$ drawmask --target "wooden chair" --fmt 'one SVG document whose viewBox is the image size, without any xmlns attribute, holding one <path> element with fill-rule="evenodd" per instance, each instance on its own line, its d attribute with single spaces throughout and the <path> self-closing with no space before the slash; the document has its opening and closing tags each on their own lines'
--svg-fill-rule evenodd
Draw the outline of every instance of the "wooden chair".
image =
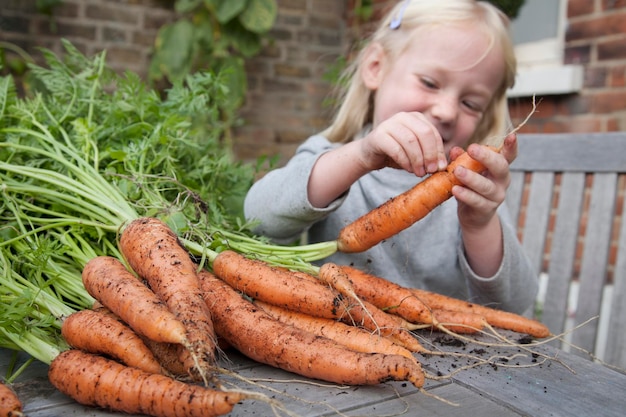
<svg viewBox="0 0 626 417">
<path fill-rule="evenodd" d="M 564 134 L 519 134 L 519 157 L 511 164 L 512 182 L 507 195 L 507 201 L 514 219 L 518 219 L 518 231 L 520 238 L 538 273 L 548 277 L 543 298 L 539 301 L 536 314 L 551 330 L 553 334 L 561 334 L 569 327 L 579 327 L 568 334 L 568 342 L 561 347 L 571 351 L 578 351 L 573 345 L 583 349 L 609 364 L 626 370 L 626 209 L 624 205 L 626 182 L 626 132 L 610 133 Z M 577 287 L 579 295 L 572 297 L 571 290 Z M 575 311 L 567 301 L 571 299 L 575 300 Z M 600 318 L 579 326 L 588 320 L 596 316 Z"/>
</svg>

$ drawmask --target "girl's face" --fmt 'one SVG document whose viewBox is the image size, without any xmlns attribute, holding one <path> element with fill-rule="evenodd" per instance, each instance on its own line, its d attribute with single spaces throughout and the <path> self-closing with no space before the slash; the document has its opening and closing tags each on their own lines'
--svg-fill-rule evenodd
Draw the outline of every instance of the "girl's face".
<svg viewBox="0 0 626 417">
<path fill-rule="evenodd" d="M 378 53 L 370 54 L 369 70 L 375 71 L 374 81 L 365 84 L 375 92 L 373 123 L 377 125 L 398 112 L 420 112 L 433 124 L 443 138 L 446 153 L 454 146 L 465 146 L 477 127 L 494 94 L 503 81 L 505 66 L 502 50 L 496 45 L 490 46 L 490 40 L 482 31 L 469 25 L 455 26 L 433 25 L 417 31 L 403 53 L 393 61 L 378 48 Z"/>
</svg>

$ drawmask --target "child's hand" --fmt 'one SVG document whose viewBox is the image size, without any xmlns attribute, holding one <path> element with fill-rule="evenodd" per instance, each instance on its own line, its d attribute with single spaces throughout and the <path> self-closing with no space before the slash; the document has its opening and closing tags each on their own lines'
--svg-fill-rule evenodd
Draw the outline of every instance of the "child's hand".
<svg viewBox="0 0 626 417">
<path fill-rule="evenodd" d="M 438 131 L 426 118 L 423 114 L 416 112 L 409 113 L 398 113 L 376 126 L 366 137 L 361 140 L 361 163 L 371 171 L 385 167 L 400 168 L 419 176 L 445 169 L 447 162 L 442 139 Z"/>
<path fill-rule="evenodd" d="M 505 139 L 503 147 L 500 153 L 481 146 L 470 145 L 468 149 L 470 156 L 480 162 L 486 167 L 486 171 L 482 173 L 476 173 L 462 167 L 455 169 L 454 173 L 464 186 L 455 186 L 452 191 L 458 202 L 458 214 L 460 223 L 463 229 L 479 230 L 492 220 L 499 205 L 505 201 L 506 191 L 510 183 L 510 176 L 509 165 L 515 158 L 517 154 L 517 141 L 515 135 L 510 135 Z M 453 158 L 456 152 L 451 151 L 451 155 Z"/>
</svg>

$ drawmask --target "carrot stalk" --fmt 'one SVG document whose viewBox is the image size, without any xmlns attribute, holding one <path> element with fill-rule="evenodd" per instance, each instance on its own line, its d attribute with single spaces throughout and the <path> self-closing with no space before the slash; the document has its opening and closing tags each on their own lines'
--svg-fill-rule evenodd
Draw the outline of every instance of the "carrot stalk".
<svg viewBox="0 0 626 417">
<path fill-rule="evenodd" d="M 127 324 L 136 332 L 152 340 L 160 342 L 187 344 L 185 329 L 183 325 L 160 299 L 145 285 L 132 274 L 117 258 L 106 256 L 99 256 L 89 260 L 83 269 L 82 274 L 83 283 L 88 293 Z"/>
<path fill-rule="evenodd" d="M 138 275 L 146 280 L 151 288 L 185 326 L 187 339 L 191 345 L 192 356 L 203 379 L 213 374 L 216 360 L 216 340 L 210 312 L 204 302 L 197 275 L 196 266 L 174 232 L 161 220 L 145 217 L 133 221 L 123 230 L 120 240 L 120 249 L 130 266 Z"/>
<path fill-rule="evenodd" d="M 288 309 L 318 317 L 338 319 L 347 323 L 361 326 L 369 330 L 379 332 L 383 335 L 392 339 L 411 351 L 421 351 L 422 347 L 416 339 L 391 316 L 370 303 L 362 302 L 363 306 L 347 302 L 343 295 L 323 284 L 315 277 L 306 274 L 296 273 L 280 267 L 274 267 L 263 261 L 248 258 L 241 254 L 231 251 L 223 251 L 216 256 L 212 265 L 215 274 L 234 288 L 253 298 Z"/>
<path fill-rule="evenodd" d="M 426 216 L 436 207 L 452 197 L 452 187 L 461 184 L 454 173 L 456 166 L 462 166 L 478 173 L 485 169 L 483 165 L 470 157 L 468 153 L 464 152 L 448 165 L 447 170 L 434 173 L 424 180 L 405 192 L 387 201 L 383 204 L 360 217 L 340 230 L 337 242 L 338 250 L 345 253 L 362 252 L 367 250 L 384 240 L 400 232 Z"/>
<path fill-rule="evenodd" d="M 111 315 L 104 313 L 99 310 L 91 310 L 87 309 L 73 313 L 63 321 L 61 332 L 62 336 L 70 346 L 90 353 L 103 354 L 116 359 L 124 364 L 138 368 L 150 373 L 162 373 L 162 367 L 152 353 L 137 334 L 126 325 Z"/>
<path fill-rule="evenodd" d="M 226 392 L 209 389 L 198 385 L 187 384 L 159 374 L 151 374 L 132 367 L 128 367 L 107 358 L 72 349 L 63 352 L 51 362 L 48 376 L 51 383 L 62 392 L 83 405 L 94 406 L 132 414 L 144 414 L 157 417 L 207 417 L 223 415 L 231 412 L 236 403 L 246 398 L 246 394 L 238 392 Z"/>
<path fill-rule="evenodd" d="M 530 335 L 537 338 L 544 338 L 550 336 L 550 331 L 547 326 L 540 322 L 517 314 L 480 305 L 424 290 L 412 288 L 411 291 L 416 297 L 426 304 L 435 309 L 449 309 L 465 313 L 476 314 L 484 318 L 491 326 Z"/>
<path fill-rule="evenodd" d="M 352 350 L 367 353 L 380 353 L 400 355 L 408 358 L 412 360 L 416 360 L 412 353 L 403 347 L 394 343 L 389 339 L 370 332 L 358 327 L 348 325 L 344 323 L 331 319 L 316 317 L 286 309 L 256 300 L 254 304 L 262 308 L 262 310 L 278 321 L 301 329 L 311 333 L 331 339 L 343 345 Z"/>
<path fill-rule="evenodd" d="M 418 363 L 403 356 L 374 353 L 355 352 L 338 343 L 283 323 L 274 319 L 250 302 L 246 300 L 230 286 L 207 271 L 199 272 L 207 304 L 212 310 L 216 332 L 241 353 L 259 362 L 307 377 L 341 384 L 360 385 L 374 385 L 388 380 L 409 381 L 420 388 L 424 382 L 424 375 Z"/>
<path fill-rule="evenodd" d="M 17 395 L 10 386 L 3 382 L 0 382 L 0 417 L 21 417 L 25 415 L 22 412 L 22 404 L 20 400 Z"/>
</svg>

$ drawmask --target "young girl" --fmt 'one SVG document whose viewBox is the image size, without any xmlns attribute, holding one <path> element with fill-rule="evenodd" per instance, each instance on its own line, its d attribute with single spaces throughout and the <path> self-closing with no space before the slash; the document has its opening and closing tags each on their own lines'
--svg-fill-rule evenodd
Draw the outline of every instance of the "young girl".
<svg viewBox="0 0 626 417">
<path fill-rule="evenodd" d="M 256 232 L 288 244 L 307 230 L 310 243 L 335 240 L 341 228 L 393 197 L 411 188 L 428 174 L 445 169 L 448 157 L 454 158 L 463 147 L 488 170 L 480 175 L 459 167 L 454 172 L 463 185 L 453 187 L 453 197 L 416 224 L 362 253 L 352 254 L 338 253 L 324 260 L 353 266 L 406 286 L 421 288 L 519 313 L 531 308 L 538 287 L 537 278 L 520 245 L 503 201 L 510 178 L 509 165 L 518 152 L 515 135 L 505 137 L 501 154 L 473 144 L 500 141 L 506 136 L 508 117 L 506 90 L 513 85 L 516 65 L 508 30 L 508 19 L 489 3 L 472 0 L 407 0 L 399 3 L 389 13 L 347 72 L 350 79 L 333 123 L 328 129 L 304 142 L 286 166 L 268 173 L 251 188 L 245 200 L 246 219 L 260 221 Z"/>
</svg>

